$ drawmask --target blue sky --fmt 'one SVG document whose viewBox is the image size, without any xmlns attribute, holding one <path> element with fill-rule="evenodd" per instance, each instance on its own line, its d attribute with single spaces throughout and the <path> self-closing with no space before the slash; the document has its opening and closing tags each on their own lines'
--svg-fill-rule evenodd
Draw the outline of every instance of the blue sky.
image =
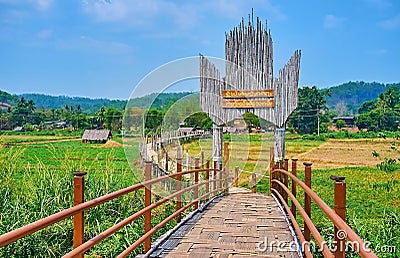
<svg viewBox="0 0 400 258">
<path fill-rule="evenodd" d="M 99 97 L 127 99 L 141 79 L 159 66 L 176 59 L 201 54 L 224 58 L 224 33 L 239 24 L 242 16 L 247 18 L 253 7 L 255 16 L 267 21 L 274 41 L 274 70 L 275 74 L 285 64 L 296 49 L 302 50 L 299 86 L 316 85 L 321 88 L 335 85 L 352 80 L 375 81 L 387 83 L 400 81 L 400 0 L 304 1 L 282 0 L 208 0 L 196 1 L 144 0 L 0 0 L 0 89 L 15 93 L 43 93 L 53 95 Z M 185 84 L 188 90 L 198 90 L 198 81 Z"/>
</svg>

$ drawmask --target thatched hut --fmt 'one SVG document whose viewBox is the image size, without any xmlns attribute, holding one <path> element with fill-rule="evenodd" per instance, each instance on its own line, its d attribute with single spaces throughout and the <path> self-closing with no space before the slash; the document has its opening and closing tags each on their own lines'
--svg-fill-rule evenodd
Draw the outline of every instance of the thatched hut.
<svg viewBox="0 0 400 258">
<path fill-rule="evenodd" d="M 87 142 L 91 143 L 95 142 L 100 143 L 106 143 L 108 139 L 109 139 L 113 136 L 112 135 L 110 130 L 85 130 L 82 137 L 82 142 L 88 143 Z"/>
</svg>

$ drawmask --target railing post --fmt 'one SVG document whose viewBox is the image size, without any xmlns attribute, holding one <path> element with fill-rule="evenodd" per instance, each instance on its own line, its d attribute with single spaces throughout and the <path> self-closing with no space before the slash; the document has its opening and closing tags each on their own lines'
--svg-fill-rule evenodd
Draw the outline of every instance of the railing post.
<svg viewBox="0 0 400 258">
<path fill-rule="evenodd" d="M 218 179 L 217 176 L 217 161 L 213 161 L 213 180 L 217 180 Z M 215 196 L 217 192 L 217 181 L 214 181 L 213 184 L 213 190 Z"/>
<path fill-rule="evenodd" d="M 310 189 L 311 187 L 311 169 L 312 163 L 308 162 L 304 162 L 305 170 L 305 183 Z M 311 218 L 311 200 L 310 196 L 305 193 L 304 208 L 305 211 L 307 215 Z M 308 226 L 304 222 L 304 237 L 306 241 L 310 241 L 310 230 Z"/>
<path fill-rule="evenodd" d="M 238 181 L 239 171 L 239 167 L 237 166 L 235 167 L 234 178 L 234 184 L 233 184 L 236 188 L 238 185 Z"/>
<path fill-rule="evenodd" d="M 83 244 L 84 240 L 84 213 L 83 211 L 74 215 L 74 221 L 73 242 L 73 247 L 76 248 L 82 244 Z M 86 172 L 74 172 L 74 206 L 75 206 L 84 202 L 84 176 L 88 173 Z M 79 257 L 83 258 L 84 254 L 83 253 L 78 256 Z"/>
<path fill-rule="evenodd" d="M 222 178 L 223 180 L 222 166 L 222 162 L 217 163 L 219 164 L 219 169 L 218 167 L 219 171 L 219 174 L 218 172 L 219 176 L 219 180 L 218 189 L 221 191 L 223 187 L 223 182 Z"/>
<path fill-rule="evenodd" d="M 177 166 L 176 169 L 176 173 L 178 173 L 182 172 L 182 160 L 181 158 L 177 158 L 176 161 Z M 177 192 L 181 190 L 181 179 L 182 175 L 177 175 L 176 178 L 176 190 Z M 176 211 L 180 209 L 181 209 L 181 196 L 179 193 L 176 198 Z M 181 220 L 181 215 L 180 213 L 177 217 L 177 222 L 180 222 Z"/>
<path fill-rule="evenodd" d="M 277 176 L 276 180 L 277 179 L 281 182 L 283 182 L 283 177 L 282 173 L 279 172 L 276 176 Z M 279 161 L 278 162 L 278 169 L 283 169 L 283 161 L 281 160 Z M 281 196 L 283 196 L 284 192 L 281 186 L 279 186 L 279 192 Z"/>
<path fill-rule="evenodd" d="M 256 193 L 256 174 L 254 173 L 252 173 L 251 184 L 251 189 L 252 193 Z"/>
<path fill-rule="evenodd" d="M 151 209 L 144 214 L 144 232 L 145 234 L 149 231 L 151 230 Z M 147 185 L 145 188 L 145 201 L 144 206 L 147 207 L 151 205 L 151 185 Z M 145 172 L 145 181 L 151 180 L 152 166 L 152 161 L 146 161 Z M 151 236 L 149 236 L 149 237 L 145 239 L 144 246 L 144 251 L 145 253 L 149 251 L 151 247 Z"/>
<path fill-rule="evenodd" d="M 345 177 L 341 176 L 331 176 L 330 178 L 335 181 L 334 188 L 334 209 L 335 213 L 341 217 L 346 222 L 346 186 Z M 346 250 L 345 241 L 347 236 L 346 232 L 340 232 L 336 226 L 334 226 L 334 258 L 345 258 L 345 248 Z"/>
<path fill-rule="evenodd" d="M 198 184 L 199 178 L 199 172 L 197 171 L 194 174 L 194 184 L 196 185 Z M 197 170 L 200 168 L 199 165 L 199 159 L 197 156 L 195 159 L 195 170 Z M 194 199 L 197 199 L 198 197 L 198 186 L 196 186 L 194 189 Z M 194 204 L 194 209 L 197 209 L 199 205 L 199 203 L 197 200 Z"/>
<path fill-rule="evenodd" d="M 272 181 L 274 178 L 272 177 L 274 177 L 273 173 L 274 169 L 274 147 L 272 147 L 274 146 L 270 147 L 270 175 L 269 179 L 270 187 L 270 191 L 272 194 L 272 188 L 274 188 L 273 185 Z"/>
<path fill-rule="evenodd" d="M 285 158 L 284 161 L 284 170 L 288 171 L 288 160 L 290 159 Z M 288 175 L 285 174 L 284 177 L 284 185 L 285 185 L 287 189 L 288 187 Z M 288 203 L 288 194 L 284 190 L 283 196 L 286 203 Z"/>
<path fill-rule="evenodd" d="M 166 160 L 165 167 L 165 171 L 168 171 L 169 169 L 169 163 L 168 165 L 169 159 L 168 150 L 166 150 L 165 155 L 166 156 L 165 159 Z"/>
<path fill-rule="evenodd" d="M 228 180 L 230 172 L 229 169 L 229 142 L 224 142 L 224 172 L 223 179 L 224 177 L 223 184 L 225 194 L 228 194 L 229 190 L 229 184 Z"/>
<path fill-rule="evenodd" d="M 206 194 L 209 193 L 210 187 L 209 181 L 210 177 L 209 178 L 210 173 L 209 169 L 210 165 L 210 161 L 208 160 L 207 159 L 206 166 L 206 186 L 205 184 L 206 190 L 205 188 Z M 209 195 L 207 195 L 206 200 L 207 203 L 209 200 Z"/>
<path fill-rule="evenodd" d="M 297 177 L 297 160 L 299 159 L 293 158 L 292 161 L 292 175 L 296 177 Z M 294 203 L 292 199 L 291 206 L 291 211 L 294 217 L 295 219 L 296 217 L 296 205 L 295 207 Z M 296 189 L 296 184 L 293 179 L 292 182 L 292 193 L 295 198 L 296 198 L 296 194 L 297 190 Z"/>
</svg>

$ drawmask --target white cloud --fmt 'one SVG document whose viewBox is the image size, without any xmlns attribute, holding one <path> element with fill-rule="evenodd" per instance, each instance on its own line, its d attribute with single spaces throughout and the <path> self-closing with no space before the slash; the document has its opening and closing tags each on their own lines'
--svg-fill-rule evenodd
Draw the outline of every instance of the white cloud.
<svg viewBox="0 0 400 258">
<path fill-rule="evenodd" d="M 345 20 L 343 17 L 339 17 L 331 14 L 329 14 L 325 16 L 323 26 L 326 29 L 333 29 L 338 27 L 342 25 Z"/>
<path fill-rule="evenodd" d="M 209 14 L 238 19 L 243 16 L 243 13 L 247 13 L 251 11 L 251 6 L 255 6 L 257 14 L 257 9 L 262 10 L 272 17 L 278 20 L 284 20 L 286 17 L 277 6 L 273 5 L 270 0 L 252 0 L 248 1 L 234 0 L 216 0 L 190 1 L 179 3 L 169 0 L 121 0 L 117 1 L 107 0 L 82 0 L 82 4 L 85 12 L 99 22 L 123 22 L 125 26 L 144 27 L 149 30 L 153 27 L 162 28 L 172 27 L 172 33 L 177 33 L 179 29 L 182 31 L 194 28 L 211 15 Z"/>
<path fill-rule="evenodd" d="M 393 17 L 383 21 L 379 24 L 382 28 L 390 30 L 392 30 L 400 28 L 400 14 L 397 15 Z"/>
</svg>

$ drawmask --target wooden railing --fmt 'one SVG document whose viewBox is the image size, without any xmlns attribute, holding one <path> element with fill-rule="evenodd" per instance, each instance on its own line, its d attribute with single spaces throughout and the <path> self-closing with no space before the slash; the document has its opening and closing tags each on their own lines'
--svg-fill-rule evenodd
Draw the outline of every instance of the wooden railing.
<svg viewBox="0 0 400 258">
<path fill-rule="evenodd" d="M 345 257 L 346 247 L 355 251 L 362 257 L 377 257 L 373 252 L 355 232 L 345 223 L 346 205 L 346 184 L 343 177 L 331 176 L 334 181 L 334 209 L 327 205 L 311 188 L 311 168 L 312 164 L 308 162 L 303 163 L 305 167 L 304 172 L 304 183 L 297 178 L 297 159 L 292 159 L 292 169 L 289 173 L 288 158 L 283 161 L 275 164 L 271 161 L 270 174 L 270 182 L 271 192 L 281 203 L 284 207 L 287 214 L 290 218 L 293 227 L 301 243 L 305 257 L 313 257 L 310 246 L 311 236 L 312 235 L 324 257 Z M 333 253 L 311 220 L 311 199 L 319 207 L 334 225 L 334 230 Z M 296 198 L 297 185 L 304 191 L 304 209 Z M 304 223 L 304 231 L 303 233 L 296 219 L 297 210 L 303 219 Z M 291 189 L 289 189 L 289 177 L 291 180 Z M 289 207 L 289 197 L 291 201 L 291 207 Z M 346 239 L 350 242 L 346 245 Z"/>
<path fill-rule="evenodd" d="M 75 173 L 74 180 L 74 206 L 42 219 L 22 227 L 0 236 L 0 247 L 5 246 L 22 238 L 74 215 L 74 249 L 63 257 L 82 257 L 85 252 L 106 238 L 112 235 L 125 226 L 133 222 L 144 215 L 144 234 L 117 257 L 124 257 L 133 251 L 143 243 L 145 252 L 149 251 L 151 247 L 151 236 L 155 233 L 167 223 L 176 217 L 179 222 L 183 212 L 192 206 L 197 209 L 201 200 L 209 201 L 210 197 L 215 196 L 219 193 L 225 192 L 228 186 L 221 168 L 215 161 L 212 168 L 208 160 L 203 168 L 200 168 L 198 160 L 196 161 L 195 170 L 182 171 L 182 160 L 178 158 L 176 172 L 152 179 L 152 162 L 150 161 L 145 163 L 145 181 L 137 184 L 83 203 L 84 195 L 84 178 L 85 172 L 81 172 Z M 99 205 L 143 188 L 145 193 L 144 200 L 144 208 L 132 215 L 109 228 L 100 234 L 85 242 L 84 241 L 84 211 L 88 210 Z M 168 179 L 176 179 L 176 189 L 172 194 L 151 204 L 152 185 Z M 176 209 L 173 213 L 157 225 L 152 227 L 151 222 L 151 210 L 159 206 L 175 199 Z M 183 188 L 182 179 L 184 175 L 194 174 L 194 180 L 193 184 Z M 182 200 L 182 195 L 189 191 L 193 192 L 193 198 L 185 203 Z M 199 186 L 205 186 L 205 193 L 199 196 Z M 205 173 L 204 179 L 200 181 L 199 173 Z"/>
</svg>

